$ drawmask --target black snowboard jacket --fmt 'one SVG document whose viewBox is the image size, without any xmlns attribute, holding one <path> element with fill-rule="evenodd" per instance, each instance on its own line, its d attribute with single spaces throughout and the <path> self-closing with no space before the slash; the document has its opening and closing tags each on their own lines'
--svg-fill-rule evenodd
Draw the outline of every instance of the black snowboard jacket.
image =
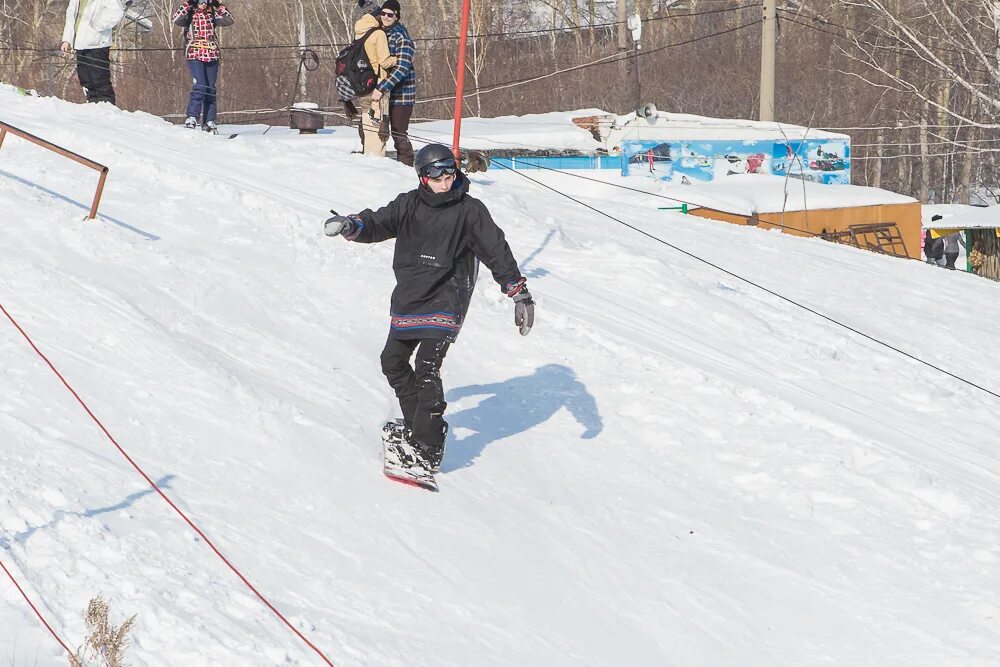
<svg viewBox="0 0 1000 667">
<path fill-rule="evenodd" d="M 400 195 L 393 201 L 375 211 L 367 209 L 358 214 L 362 222 L 361 230 L 352 240 L 363 243 L 373 243 L 396 238 L 393 267 L 397 283 L 391 298 L 391 320 L 390 337 L 398 339 L 443 339 L 454 342 L 464 321 L 474 289 L 480 260 L 490 270 L 495 280 L 505 292 L 515 286 L 522 277 L 503 232 L 495 223 L 485 205 L 468 194 L 469 180 L 459 172 L 452 190 L 444 193 L 434 193 L 425 185 Z"/>
</svg>

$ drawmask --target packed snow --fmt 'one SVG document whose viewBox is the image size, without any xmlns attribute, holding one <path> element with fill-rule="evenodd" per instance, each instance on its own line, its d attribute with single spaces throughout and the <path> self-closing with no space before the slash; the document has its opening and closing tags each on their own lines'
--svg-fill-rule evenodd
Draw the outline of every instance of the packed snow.
<svg viewBox="0 0 1000 667">
<path fill-rule="evenodd" d="M 1000 229 L 1000 206 L 975 206 L 956 204 L 938 204 L 922 206 L 922 221 L 924 227 L 938 229 L 972 229 L 993 228 Z M 942 216 L 940 220 L 931 220 L 936 215 Z"/>
<path fill-rule="evenodd" d="M 835 208 L 914 203 L 916 199 L 881 189 L 856 185 L 834 184 L 825 185 L 792 178 L 763 174 L 743 174 L 726 176 L 707 182 L 695 182 L 683 185 L 662 185 L 660 193 L 702 206 L 737 214 L 748 215 L 755 213 L 831 209 Z"/>
<path fill-rule="evenodd" d="M 97 174 L 11 135 L 0 149 L 0 231 L 4 252 L 0 300 L 123 446 L 266 596 L 339 667 L 552 666 L 994 665 L 1000 638 L 1000 401 L 808 313 L 507 171 L 474 174 L 472 187 L 505 231 L 539 306 L 530 337 L 517 335 L 510 302 L 484 272 L 465 329 L 443 367 L 451 429 L 438 495 L 392 483 L 381 476 L 379 425 L 396 410 L 377 361 L 388 325 L 392 243 L 366 247 L 324 237 L 320 229 L 331 208 L 343 213 L 381 204 L 416 184 L 412 170 L 389 160 L 352 155 L 329 135 L 205 135 L 144 114 L 21 96 L 0 86 L 0 119 L 110 166 L 99 220 L 84 222 Z M 82 613 L 91 597 L 104 595 L 116 622 L 137 614 L 128 659 L 133 666 L 320 665 L 321 660 L 273 616 L 133 470 L 6 318 L 0 324 L 0 557 L 59 634 L 75 648 L 86 636 Z M 644 231 L 988 388 L 999 390 L 997 283 L 852 248 L 656 210 L 664 200 L 563 175 L 532 172 L 538 178 Z M 0 664 L 65 667 L 67 658 L 8 580 L 0 577 Z"/>
</svg>

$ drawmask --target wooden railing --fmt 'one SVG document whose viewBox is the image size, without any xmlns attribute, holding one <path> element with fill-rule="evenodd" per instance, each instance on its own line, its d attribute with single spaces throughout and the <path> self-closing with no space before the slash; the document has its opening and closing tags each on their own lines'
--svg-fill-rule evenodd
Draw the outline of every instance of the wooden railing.
<svg viewBox="0 0 1000 667">
<path fill-rule="evenodd" d="M 100 177 L 90 211 L 87 219 L 95 219 L 106 180 L 109 168 L 96 162 L 8 124 L 0 120 L 0 149 L 7 133 L 12 134 L 56 153 L 83 165 L 100 172 Z"/>
<path fill-rule="evenodd" d="M 826 240 L 903 258 L 909 258 L 904 240 L 896 223 L 881 223 L 850 225 L 846 230 L 830 232 L 825 231 L 820 235 Z"/>
</svg>

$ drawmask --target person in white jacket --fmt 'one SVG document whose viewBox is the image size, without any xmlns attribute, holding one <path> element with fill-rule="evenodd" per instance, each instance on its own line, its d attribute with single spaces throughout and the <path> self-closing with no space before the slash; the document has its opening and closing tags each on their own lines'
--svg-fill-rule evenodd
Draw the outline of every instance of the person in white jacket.
<svg viewBox="0 0 1000 667">
<path fill-rule="evenodd" d="M 110 49 L 112 42 L 112 31 L 122 20 L 130 0 L 69 0 L 61 46 L 63 53 L 76 52 L 78 79 L 86 94 L 87 102 L 116 102 L 115 93 L 112 85 L 110 65 Z"/>
</svg>

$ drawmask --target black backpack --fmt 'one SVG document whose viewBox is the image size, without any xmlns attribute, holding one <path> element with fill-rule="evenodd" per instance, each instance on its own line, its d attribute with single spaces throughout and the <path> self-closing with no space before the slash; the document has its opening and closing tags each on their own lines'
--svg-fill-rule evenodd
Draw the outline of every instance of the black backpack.
<svg viewBox="0 0 1000 667">
<path fill-rule="evenodd" d="M 365 42 L 372 33 L 382 28 L 373 28 L 341 50 L 336 59 L 336 86 L 342 100 L 363 96 L 371 93 L 377 83 L 377 74 L 369 61 L 364 48 Z"/>
</svg>

